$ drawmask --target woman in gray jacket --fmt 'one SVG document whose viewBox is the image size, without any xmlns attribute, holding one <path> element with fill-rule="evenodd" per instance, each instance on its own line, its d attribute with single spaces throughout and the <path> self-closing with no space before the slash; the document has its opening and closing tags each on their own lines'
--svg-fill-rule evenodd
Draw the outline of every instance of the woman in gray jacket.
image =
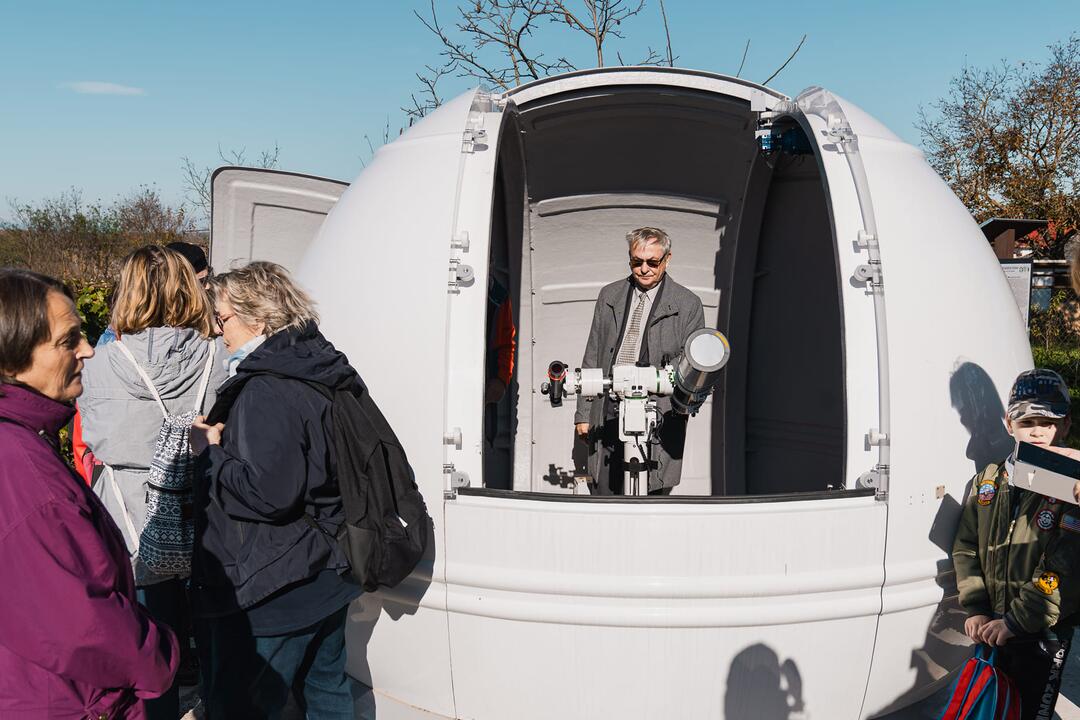
<svg viewBox="0 0 1080 720">
<path fill-rule="evenodd" d="M 147 517 L 147 500 L 163 496 L 153 496 L 147 483 L 164 424 L 184 427 L 186 414 L 202 415 L 215 403 L 216 389 L 226 377 L 223 368 L 224 352 L 219 349 L 212 330 L 212 307 L 190 264 L 180 254 L 157 245 L 136 250 L 123 261 L 110 321 L 119 339 L 100 348 L 83 369 L 84 392 L 78 401 L 84 442 L 104 466 L 92 485 L 123 533 L 133 562 L 138 598 L 155 619 L 172 627 L 185 650 L 188 619 L 187 572 L 163 573 L 148 564 L 139 550 Z M 146 705 L 149 719 L 179 717 L 179 687 L 176 683 L 168 693 Z"/>
</svg>

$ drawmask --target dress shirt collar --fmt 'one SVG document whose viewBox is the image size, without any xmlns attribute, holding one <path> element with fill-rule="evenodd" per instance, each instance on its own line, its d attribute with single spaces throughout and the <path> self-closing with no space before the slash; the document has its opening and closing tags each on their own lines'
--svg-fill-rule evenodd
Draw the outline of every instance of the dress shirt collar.
<svg viewBox="0 0 1080 720">
<path fill-rule="evenodd" d="M 650 304 L 654 302 L 663 280 L 648 290 L 642 290 L 634 280 L 633 283 L 633 298 L 635 302 L 640 302 L 642 295 L 646 295 Z"/>
</svg>

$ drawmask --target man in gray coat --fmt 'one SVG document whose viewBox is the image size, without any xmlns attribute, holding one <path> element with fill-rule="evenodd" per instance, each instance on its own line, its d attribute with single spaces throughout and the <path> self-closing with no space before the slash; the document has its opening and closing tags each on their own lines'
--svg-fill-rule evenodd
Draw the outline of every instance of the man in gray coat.
<svg viewBox="0 0 1080 720">
<path fill-rule="evenodd" d="M 671 240 L 662 229 L 644 227 L 628 232 L 630 275 L 602 288 L 597 300 L 587 345 L 581 368 L 602 368 L 608 377 L 613 366 L 641 363 L 659 366 L 672 362 L 681 351 L 685 340 L 690 333 L 704 326 L 704 315 L 701 301 L 695 294 L 665 274 L 671 255 Z M 589 470 L 594 482 L 592 490 L 597 494 L 622 494 L 623 488 L 622 446 L 618 434 L 618 406 L 608 398 L 585 398 L 578 395 L 575 421 L 577 434 L 589 443 Z M 669 398 L 660 398 L 657 407 L 662 416 L 655 443 L 651 445 L 651 458 L 659 466 L 649 474 L 649 494 L 669 494 L 680 478 L 687 417 L 673 412 Z"/>
</svg>

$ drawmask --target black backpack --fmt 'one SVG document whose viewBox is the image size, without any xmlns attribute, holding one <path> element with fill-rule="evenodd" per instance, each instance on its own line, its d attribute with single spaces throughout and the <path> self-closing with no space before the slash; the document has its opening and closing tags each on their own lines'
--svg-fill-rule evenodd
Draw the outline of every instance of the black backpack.
<svg viewBox="0 0 1080 720">
<path fill-rule="evenodd" d="M 311 381 L 303 381 L 331 400 L 331 428 L 338 485 L 343 503 L 345 518 L 335 537 L 350 562 L 352 577 L 367 591 L 396 586 L 411 573 L 425 553 L 429 537 L 433 535 L 432 522 L 402 447 L 392 429 L 362 383 L 357 382 L 348 387 L 331 388 Z M 317 529 L 323 530 L 308 513 L 304 520 Z"/>
<path fill-rule="evenodd" d="M 349 561 L 353 578 L 367 591 L 396 586 L 411 573 L 425 553 L 429 539 L 433 535 L 432 522 L 400 442 L 359 378 L 335 389 L 317 382 L 266 371 L 257 371 L 225 383 L 207 422 L 224 421 L 229 408 L 247 381 L 261 374 L 303 382 L 331 401 L 330 428 L 334 464 L 345 517 L 335 536 L 329 533 L 307 512 L 302 519 L 314 529 L 336 540 Z"/>
</svg>

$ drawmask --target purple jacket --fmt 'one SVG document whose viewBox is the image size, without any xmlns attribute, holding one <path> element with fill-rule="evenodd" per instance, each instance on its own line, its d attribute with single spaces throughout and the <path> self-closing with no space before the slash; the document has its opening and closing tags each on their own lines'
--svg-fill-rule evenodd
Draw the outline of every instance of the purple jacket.
<svg viewBox="0 0 1080 720">
<path fill-rule="evenodd" d="M 122 537 L 100 502 L 52 449 L 60 429 L 73 417 L 73 408 L 19 386 L 1 385 L 0 395 L 0 717 L 5 720 L 109 718 L 145 718 L 142 698 L 156 697 L 169 689 L 178 664 L 178 643 L 168 627 L 156 624 L 136 601 L 131 567 Z"/>
</svg>

